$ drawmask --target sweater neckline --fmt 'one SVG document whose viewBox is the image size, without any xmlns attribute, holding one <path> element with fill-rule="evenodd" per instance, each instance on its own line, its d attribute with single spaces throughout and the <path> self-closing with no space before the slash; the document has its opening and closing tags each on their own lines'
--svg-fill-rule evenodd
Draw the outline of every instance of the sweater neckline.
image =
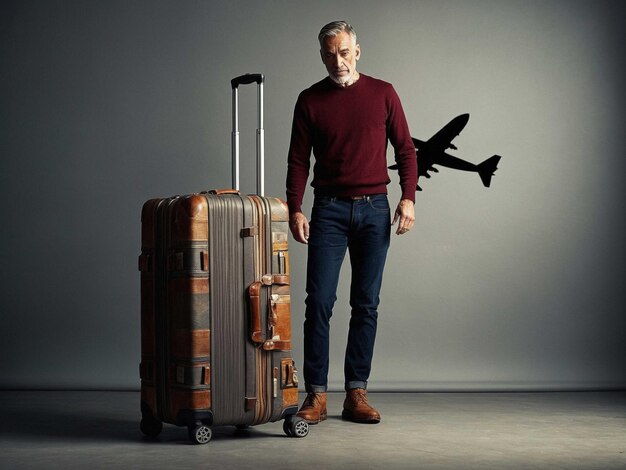
<svg viewBox="0 0 626 470">
<path fill-rule="evenodd" d="M 326 79 L 331 89 L 348 92 L 347 91 L 356 89 L 359 85 L 359 83 L 364 79 L 362 78 L 367 77 L 367 76 L 362 73 L 359 72 L 359 78 L 356 82 L 351 85 L 347 86 L 348 87 L 339 86 L 329 77 L 327 75 Z"/>
</svg>

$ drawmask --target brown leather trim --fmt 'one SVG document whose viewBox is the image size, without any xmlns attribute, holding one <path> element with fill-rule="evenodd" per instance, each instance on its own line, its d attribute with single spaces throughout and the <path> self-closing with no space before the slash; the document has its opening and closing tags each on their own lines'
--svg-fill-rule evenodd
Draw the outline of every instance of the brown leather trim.
<svg viewBox="0 0 626 470">
<path fill-rule="evenodd" d="M 250 411 L 254 410 L 256 406 L 257 398 L 255 397 L 245 397 L 245 411 Z"/>
<path fill-rule="evenodd" d="M 217 195 L 218 196 L 230 194 L 240 194 L 240 191 L 235 189 L 227 188 L 223 188 L 225 189 L 217 189 L 208 191 L 209 194 Z"/>
<path fill-rule="evenodd" d="M 200 252 L 201 266 L 201 270 L 207 272 L 208 272 L 209 266 L 209 255 L 208 251 L 202 251 Z"/>
<path fill-rule="evenodd" d="M 251 237 L 258 235 L 259 229 L 258 231 L 258 227 L 254 226 L 255 227 L 250 227 L 242 228 L 241 231 L 241 236 L 242 238 Z"/>
<path fill-rule="evenodd" d="M 250 312 L 250 337 L 253 342 L 258 343 L 262 343 L 266 340 L 262 330 L 262 322 L 261 317 L 262 313 L 261 300 L 261 289 L 263 286 L 280 285 L 289 285 L 290 281 L 289 275 L 264 275 L 261 281 L 254 282 L 248 288 L 248 300 Z M 271 333 L 273 341 L 275 336 L 274 329 L 278 322 L 278 310 L 280 309 L 283 313 L 284 321 L 290 323 L 289 302 L 280 302 L 277 306 L 277 302 L 273 301 L 270 304 L 270 308 L 268 320 L 268 329 Z M 282 335 L 279 339 L 290 339 L 292 329 L 281 326 Z M 263 349 L 269 350 L 276 348 L 270 344 L 266 344 Z M 287 307 L 286 314 L 284 304 Z"/>
<path fill-rule="evenodd" d="M 192 410 L 211 409 L 211 392 L 208 390 L 204 390 L 192 391 L 185 389 L 170 388 L 170 416 L 177 417 L 179 410 Z"/>
<path fill-rule="evenodd" d="M 255 282 L 249 286 L 248 291 L 250 314 L 250 337 L 253 342 L 258 343 L 262 343 L 264 340 L 264 336 L 262 331 L 261 312 L 261 282 Z"/>
<path fill-rule="evenodd" d="M 290 303 L 279 301 L 272 301 L 272 318 L 274 322 L 273 327 L 273 334 L 272 339 L 284 342 L 287 342 L 291 340 Z"/>
<path fill-rule="evenodd" d="M 290 406 L 298 405 L 298 388 L 289 388 L 284 390 L 283 391 L 283 408 L 292 407 Z"/>
<path fill-rule="evenodd" d="M 263 343 L 263 350 L 268 351 L 278 350 L 287 351 L 291 350 L 291 340 L 284 341 L 280 340 L 268 340 Z"/>
<path fill-rule="evenodd" d="M 286 251 L 288 248 L 288 242 L 286 241 L 277 241 L 273 242 L 273 251 L 275 252 Z"/>
<path fill-rule="evenodd" d="M 210 366 L 208 363 L 192 364 L 186 363 L 173 363 L 171 382 L 175 385 L 182 386 L 195 386 L 210 385 Z"/>
<path fill-rule="evenodd" d="M 294 382 L 293 381 L 294 363 L 291 358 L 281 359 L 282 388 L 286 388 L 293 387 Z"/>
<path fill-rule="evenodd" d="M 271 282 L 275 285 L 290 285 L 290 278 L 289 274 L 277 274 L 273 275 L 273 282 Z"/>
<path fill-rule="evenodd" d="M 174 203 L 171 209 L 171 238 L 170 243 L 183 242 L 192 240 L 206 242 L 208 239 L 208 206 L 206 197 L 198 194 L 190 194 L 179 198 Z"/>
<path fill-rule="evenodd" d="M 200 330 L 185 330 L 173 329 L 171 343 L 172 351 L 172 355 L 177 358 L 187 358 L 208 357 L 210 354 L 210 330 L 206 329 Z"/>
</svg>

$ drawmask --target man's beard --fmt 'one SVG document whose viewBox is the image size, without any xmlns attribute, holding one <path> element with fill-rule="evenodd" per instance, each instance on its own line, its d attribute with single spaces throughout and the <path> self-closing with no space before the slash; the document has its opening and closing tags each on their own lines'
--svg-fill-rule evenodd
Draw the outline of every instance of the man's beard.
<svg viewBox="0 0 626 470">
<path fill-rule="evenodd" d="M 330 77 L 332 81 L 341 86 L 350 85 L 355 81 L 356 71 L 353 72 L 347 75 L 339 77 L 332 73 L 329 73 L 329 77 Z"/>
</svg>

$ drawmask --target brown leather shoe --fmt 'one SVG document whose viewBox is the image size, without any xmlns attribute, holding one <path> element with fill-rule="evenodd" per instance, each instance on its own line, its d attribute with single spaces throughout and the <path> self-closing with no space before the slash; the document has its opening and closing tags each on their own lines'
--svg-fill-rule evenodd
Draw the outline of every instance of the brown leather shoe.
<svg viewBox="0 0 626 470">
<path fill-rule="evenodd" d="M 380 422 L 381 418 L 379 412 L 368 404 L 367 390 L 360 388 L 356 389 L 352 389 L 348 391 L 343 406 L 342 419 L 360 423 L 370 423 L 374 424 Z"/>
<path fill-rule="evenodd" d="M 325 391 L 320 393 L 308 393 L 297 415 L 305 420 L 310 424 L 316 424 L 327 419 L 327 395 Z"/>
</svg>

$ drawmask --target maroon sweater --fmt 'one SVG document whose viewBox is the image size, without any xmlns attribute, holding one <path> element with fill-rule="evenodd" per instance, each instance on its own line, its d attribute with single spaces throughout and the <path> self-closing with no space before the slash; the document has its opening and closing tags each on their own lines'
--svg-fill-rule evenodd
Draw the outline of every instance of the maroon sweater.
<svg viewBox="0 0 626 470">
<path fill-rule="evenodd" d="M 348 87 L 338 87 L 328 77 L 306 89 L 299 96 L 295 107 L 288 161 L 287 184 L 287 200 L 290 212 L 300 212 L 306 184 L 309 174 L 311 149 L 315 157 L 314 176 L 311 184 L 316 195 L 350 196 L 387 193 L 386 187 L 390 180 L 387 170 L 387 141 L 391 142 L 399 168 L 400 183 L 403 199 L 414 201 L 417 182 L 417 166 L 415 149 L 399 98 L 391 84 L 360 73 L 359 81 Z"/>
</svg>

